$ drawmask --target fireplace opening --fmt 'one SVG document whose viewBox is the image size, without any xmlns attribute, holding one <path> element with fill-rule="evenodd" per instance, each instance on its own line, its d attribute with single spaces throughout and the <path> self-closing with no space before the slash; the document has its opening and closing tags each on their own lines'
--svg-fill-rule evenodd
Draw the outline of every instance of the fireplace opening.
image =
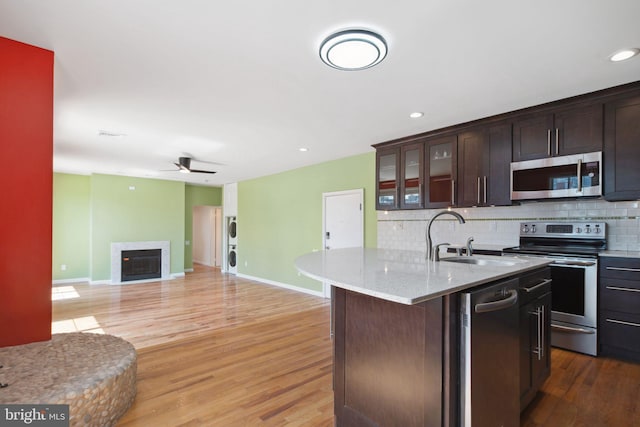
<svg viewBox="0 0 640 427">
<path fill-rule="evenodd" d="M 121 253 L 121 282 L 147 279 L 161 278 L 161 249 L 146 249 L 144 250 L 123 250 Z"/>
</svg>

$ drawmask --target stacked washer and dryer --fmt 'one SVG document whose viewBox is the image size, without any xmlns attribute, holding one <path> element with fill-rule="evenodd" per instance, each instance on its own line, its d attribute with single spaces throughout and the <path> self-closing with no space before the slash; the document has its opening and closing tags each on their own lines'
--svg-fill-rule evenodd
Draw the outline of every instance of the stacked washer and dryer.
<svg viewBox="0 0 640 427">
<path fill-rule="evenodd" d="M 228 273 L 237 274 L 237 221 L 235 216 L 226 217 L 227 221 L 226 227 L 227 231 L 227 264 L 226 269 Z"/>
</svg>

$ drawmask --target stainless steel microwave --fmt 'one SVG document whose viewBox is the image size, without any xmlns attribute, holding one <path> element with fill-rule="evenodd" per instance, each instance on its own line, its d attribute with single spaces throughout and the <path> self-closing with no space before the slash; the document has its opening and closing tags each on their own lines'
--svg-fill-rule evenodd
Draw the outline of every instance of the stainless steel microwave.
<svg viewBox="0 0 640 427">
<path fill-rule="evenodd" d="M 602 151 L 574 155 L 562 156 L 511 163 L 511 200 L 524 200 L 558 198 L 570 198 L 596 196 L 602 196 Z"/>
</svg>

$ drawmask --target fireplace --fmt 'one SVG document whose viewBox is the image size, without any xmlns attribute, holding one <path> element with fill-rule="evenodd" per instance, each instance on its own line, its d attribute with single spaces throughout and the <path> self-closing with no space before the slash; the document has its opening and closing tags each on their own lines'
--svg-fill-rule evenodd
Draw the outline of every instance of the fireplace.
<svg viewBox="0 0 640 427">
<path fill-rule="evenodd" d="M 170 268 L 170 241 L 141 241 L 137 242 L 111 242 L 111 284 L 130 283 L 142 280 L 152 280 L 156 279 L 167 280 L 171 279 Z"/>
<path fill-rule="evenodd" d="M 141 250 L 125 250 L 121 252 L 121 282 L 137 280 L 161 278 L 161 249 L 145 249 Z"/>
</svg>

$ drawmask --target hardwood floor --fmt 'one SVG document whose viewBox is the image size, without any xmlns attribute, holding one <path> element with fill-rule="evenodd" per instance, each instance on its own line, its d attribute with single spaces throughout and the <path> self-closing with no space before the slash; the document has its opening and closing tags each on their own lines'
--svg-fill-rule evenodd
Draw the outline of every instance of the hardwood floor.
<svg viewBox="0 0 640 427">
<path fill-rule="evenodd" d="M 138 352 L 138 393 L 135 403 L 120 421 L 118 426 L 333 426 L 332 347 L 329 337 L 330 308 L 327 300 L 222 274 L 216 269 L 196 266 L 196 271 L 183 278 L 170 281 L 117 286 L 77 284 L 54 287 L 54 332 L 81 330 L 107 333 L 123 337 L 134 344 Z M 640 365 L 607 358 L 595 358 L 557 349 L 552 349 L 552 375 L 530 407 L 524 412 L 521 421 L 522 427 L 640 426 Z"/>
<path fill-rule="evenodd" d="M 552 368 L 551 375 L 534 401 L 522 414 L 521 427 L 553 426 L 566 427 L 582 426 L 587 427 L 640 427 L 640 364 L 632 363 L 604 357 L 593 357 L 553 348 L 552 353 Z"/>
</svg>

